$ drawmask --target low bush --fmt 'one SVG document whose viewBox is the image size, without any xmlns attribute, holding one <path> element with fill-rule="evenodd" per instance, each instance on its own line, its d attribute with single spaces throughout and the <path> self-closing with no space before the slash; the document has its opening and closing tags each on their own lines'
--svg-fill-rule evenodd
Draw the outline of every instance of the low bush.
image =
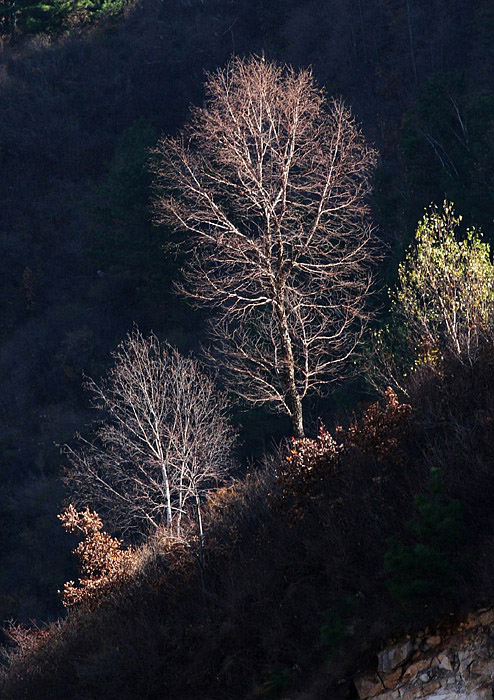
<svg viewBox="0 0 494 700">
<path fill-rule="evenodd" d="M 83 576 L 77 585 L 72 581 L 65 582 L 63 593 L 63 602 L 66 608 L 83 603 L 92 607 L 98 604 L 102 596 L 106 596 L 112 588 L 131 578 L 134 566 L 134 553 L 130 547 L 122 551 L 122 543 L 103 531 L 103 522 L 96 512 L 90 511 L 88 507 L 83 511 L 79 512 L 71 504 L 58 517 L 67 531 L 84 535 L 84 539 L 74 550 L 80 561 Z"/>
</svg>

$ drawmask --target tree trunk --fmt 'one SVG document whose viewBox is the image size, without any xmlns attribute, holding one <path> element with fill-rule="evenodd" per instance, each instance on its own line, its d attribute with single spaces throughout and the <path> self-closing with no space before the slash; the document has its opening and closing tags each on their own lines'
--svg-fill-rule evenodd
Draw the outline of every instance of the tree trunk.
<svg viewBox="0 0 494 700">
<path fill-rule="evenodd" d="M 201 509 L 199 496 L 196 492 L 195 499 L 196 501 L 197 519 L 199 530 L 200 560 L 202 569 L 204 566 L 204 538 L 202 520 Z"/>
<path fill-rule="evenodd" d="M 167 474 L 166 468 L 164 463 L 162 463 L 162 473 L 165 486 L 166 504 L 165 503 L 166 513 L 166 524 L 168 528 L 170 527 L 172 520 L 171 497 L 169 484 L 169 480 Z"/>
<path fill-rule="evenodd" d="M 197 492 L 195 495 L 197 514 L 197 518 L 199 529 L 199 563 L 200 569 L 201 585 L 204 597 L 207 602 L 207 592 L 205 578 L 204 546 L 204 537 L 200 502 L 199 495 Z"/>
<path fill-rule="evenodd" d="M 294 437 L 300 439 L 305 437 L 303 422 L 303 416 L 302 405 L 301 400 L 299 394 L 295 392 L 293 399 L 293 411 L 291 416 L 292 430 Z"/>
<path fill-rule="evenodd" d="M 302 404 L 301 399 L 296 387 L 295 378 L 295 371 L 292 344 L 289 331 L 288 322 L 284 308 L 278 309 L 282 356 L 285 372 L 287 397 L 292 427 L 293 436 L 296 438 L 304 438 L 303 415 Z"/>
<path fill-rule="evenodd" d="M 407 18 L 408 31 L 409 35 L 410 52 L 415 84 L 417 84 L 417 71 L 414 52 L 414 47 L 412 26 L 411 17 L 410 4 L 410 0 L 406 0 Z"/>
<path fill-rule="evenodd" d="M 182 468 L 181 468 L 179 484 L 178 493 L 178 506 L 176 522 L 176 532 L 178 538 L 181 534 L 181 524 L 183 509 L 183 478 L 185 466 L 182 462 Z"/>
</svg>

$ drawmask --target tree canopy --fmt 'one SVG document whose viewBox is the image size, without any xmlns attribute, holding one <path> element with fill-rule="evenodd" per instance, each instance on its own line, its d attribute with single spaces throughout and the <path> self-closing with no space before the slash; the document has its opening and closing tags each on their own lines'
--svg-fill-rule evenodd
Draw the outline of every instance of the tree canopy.
<svg viewBox="0 0 494 700">
<path fill-rule="evenodd" d="M 443 208 L 431 207 L 418 224 L 415 239 L 398 271 L 398 281 L 394 301 L 394 310 L 404 321 L 410 345 L 421 359 L 432 358 L 448 353 L 469 363 L 475 362 L 482 341 L 494 338 L 494 269 L 488 244 L 483 242 L 481 233 L 475 229 L 468 229 L 460 239 L 456 232 L 462 216 L 456 216 L 452 204 L 444 202 Z"/>
<path fill-rule="evenodd" d="M 371 286 L 372 237 L 366 201 L 376 154 L 364 139 L 349 110 L 340 99 L 327 100 L 323 90 L 316 86 L 311 70 L 299 70 L 253 57 L 234 60 L 207 78 L 205 107 L 193 109 L 192 119 L 178 138 L 162 137 L 154 153 L 156 220 L 188 233 L 189 260 L 181 290 L 197 304 L 211 305 L 217 313 L 212 330 L 216 349 L 224 363 L 232 389 L 251 404 L 266 404 L 290 415 L 294 435 L 304 435 L 302 400 L 309 394 L 343 375 L 346 361 L 357 348 L 365 325 L 365 302 Z"/>
</svg>

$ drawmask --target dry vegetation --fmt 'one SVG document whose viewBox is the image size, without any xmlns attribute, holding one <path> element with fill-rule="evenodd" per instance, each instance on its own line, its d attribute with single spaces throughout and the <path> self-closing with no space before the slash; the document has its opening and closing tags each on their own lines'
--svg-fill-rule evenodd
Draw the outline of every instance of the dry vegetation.
<svg viewBox="0 0 494 700">
<path fill-rule="evenodd" d="M 491 517 L 494 420 L 491 398 L 494 387 L 494 355 L 486 349 L 473 370 L 453 358 L 444 361 L 442 373 L 424 368 L 409 383 L 410 405 L 401 403 L 393 392 L 332 435 L 324 429 L 317 440 L 295 440 L 288 455 L 211 496 L 204 515 L 206 533 L 204 569 L 199 565 L 197 538 L 184 547 L 158 536 L 141 557 L 137 574 L 113 587 L 110 596 L 92 612 L 84 602 L 74 607 L 65 623 L 36 636 L 36 643 L 20 641 L 22 653 L 11 652 L 11 669 L 3 680 L 2 697 L 11 698 L 163 698 L 163 691 L 182 698 L 275 697 L 284 689 L 285 696 L 297 697 L 297 689 L 310 689 L 311 697 L 352 697 L 351 681 L 332 686 L 365 661 L 367 648 L 395 630 L 492 597 L 494 534 Z M 387 570 L 383 562 L 394 540 L 406 551 L 413 551 L 415 542 L 428 547 L 429 554 L 443 564 L 451 543 L 440 547 L 436 529 L 455 511 L 448 504 L 460 502 L 463 535 L 454 542 L 454 557 L 448 558 L 448 583 L 439 594 L 418 560 L 412 568 Z M 422 576 L 423 595 L 398 598 L 393 594 L 392 576 L 405 583 Z M 431 488 L 431 469 L 441 469 L 443 485 L 439 494 Z"/>
<path fill-rule="evenodd" d="M 70 532 L 81 534 L 85 537 L 74 551 L 80 561 L 81 572 L 83 576 L 76 586 L 73 581 L 69 581 L 64 584 L 63 595 L 63 604 L 67 608 L 84 603 L 89 607 L 97 605 L 108 593 L 114 587 L 122 584 L 131 577 L 133 570 L 133 554 L 132 549 L 122 550 L 122 543 L 103 531 L 103 523 L 97 513 L 90 511 L 88 507 L 83 511 L 79 512 L 70 504 L 62 514 L 58 516 L 64 528 Z"/>
</svg>

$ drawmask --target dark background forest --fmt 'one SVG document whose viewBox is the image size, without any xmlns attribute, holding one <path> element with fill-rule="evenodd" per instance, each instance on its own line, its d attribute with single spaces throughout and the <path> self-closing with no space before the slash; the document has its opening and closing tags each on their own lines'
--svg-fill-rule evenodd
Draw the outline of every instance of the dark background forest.
<svg viewBox="0 0 494 700">
<path fill-rule="evenodd" d="M 136 322 L 144 333 L 152 330 L 187 353 L 204 343 L 204 315 L 193 311 L 171 290 L 179 272 L 181 261 L 162 251 L 170 232 L 151 223 L 148 155 L 161 133 L 175 134 L 187 118 L 190 104 L 201 104 L 204 72 L 224 65 L 231 55 L 259 54 L 300 67 L 312 65 L 317 81 L 332 95 L 341 95 L 352 108 L 367 138 L 380 152 L 372 202 L 373 218 L 386 253 L 380 272 L 382 285 L 390 284 L 425 206 L 450 198 L 469 225 L 481 226 L 487 240 L 494 241 L 494 8 L 490 0 L 399 0 L 329 0 L 325 2 L 262 0 L 143 0 L 107 13 L 87 13 L 72 24 L 59 22 L 12 26 L 4 17 L 0 42 L 0 243 L 1 249 L 0 396 L 0 620 L 51 620 L 63 611 L 56 589 L 73 574 L 71 543 L 56 519 L 64 497 L 60 476 L 63 464 L 59 448 L 94 419 L 82 386 L 83 374 L 98 378 L 109 367 L 111 351 Z M 236 418 L 243 443 L 243 460 L 259 457 L 272 440 L 288 433 L 286 420 L 240 411 Z M 329 400 L 314 407 L 314 415 L 329 423 L 349 405 L 368 397 L 360 385 L 340 388 Z"/>
</svg>

